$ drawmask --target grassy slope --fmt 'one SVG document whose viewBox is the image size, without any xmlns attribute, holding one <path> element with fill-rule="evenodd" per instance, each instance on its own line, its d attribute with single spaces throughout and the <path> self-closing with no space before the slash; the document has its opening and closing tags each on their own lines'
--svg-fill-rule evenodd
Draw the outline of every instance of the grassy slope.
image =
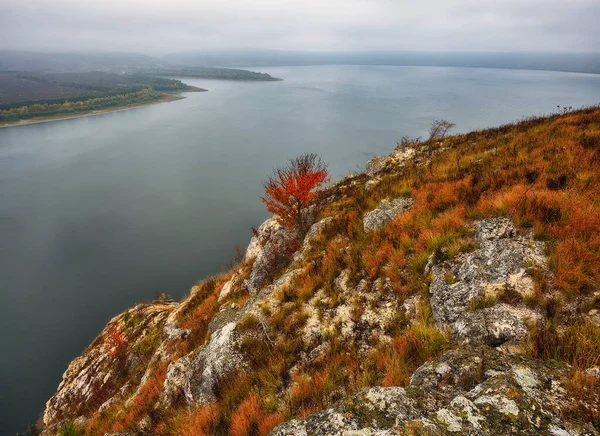
<svg viewBox="0 0 600 436">
<path fill-rule="evenodd" d="M 282 298 L 281 310 L 268 316 L 272 337 L 282 335 L 285 339 L 271 346 L 264 343 L 246 344 L 247 355 L 254 371 L 241 373 L 223 383 L 217 404 L 190 410 L 183 408 L 152 415 L 155 435 L 245 435 L 264 434 L 284 420 L 312 413 L 336 401 L 341 387 L 348 393 L 369 385 L 405 385 L 414 369 L 449 346 L 443 334 L 433 326 L 426 303 L 419 308 L 419 320 L 410 327 L 398 320 L 392 347 L 374 347 L 372 354 L 359 360 L 357 351 L 332 335 L 330 356 L 289 377 L 289 372 L 302 350 L 302 342 L 296 333 L 306 320 L 301 305 L 321 287 L 334 296 L 331 284 L 343 268 L 349 268 L 355 285 L 362 278 L 391 278 L 394 296 L 399 303 L 413 295 L 421 295 L 427 302 L 429 278 L 423 271 L 429 255 L 452 256 L 472 248 L 471 223 L 478 218 L 509 214 L 518 226 L 532 228 L 536 238 L 547 240 L 547 256 L 555 279 L 549 284 L 541 275 L 527 304 L 545 309 L 548 318 L 544 328 L 536 329 L 525 352 L 544 358 L 558 358 L 583 369 L 598 363 L 600 352 L 600 331 L 580 316 L 600 303 L 592 294 L 600 289 L 600 107 L 456 136 L 424 146 L 442 150 L 434 156 L 431 166 L 408 165 L 401 171 L 389 170 L 380 184 L 367 193 L 362 182 L 347 189 L 348 196 L 324 207 L 321 215 L 335 217 L 311 251 L 315 263 L 306 262 L 305 272 Z M 125 408 L 119 405 L 95 416 L 85 431 L 98 436 L 109 430 L 127 430 L 151 410 L 163 385 L 168 361 L 157 366 L 133 404 Z M 205 341 L 208 322 L 218 309 L 216 298 L 231 273 L 201 282 L 193 307 L 181 317 L 183 326 L 194 330 L 187 340 L 178 344 L 175 356 L 182 356 Z M 383 198 L 411 194 L 416 200 L 415 207 L 375 233 L 364 234 L 361 217 Z M 573 395 L 586 395 L 586 387 L 573 375 Z M 573 411 L 586 420 L 599 420 L 597 412 Z M 243 305 L 248 295 L 237 295 L 237 302 Z M 557 333 L 560 328 L 567 329 L 563 337 Z M 252 329 L 254 320 L 248 319 L 247 327 Z M 237 266 L 243 274 L 246 265 Z"/>
</svg>

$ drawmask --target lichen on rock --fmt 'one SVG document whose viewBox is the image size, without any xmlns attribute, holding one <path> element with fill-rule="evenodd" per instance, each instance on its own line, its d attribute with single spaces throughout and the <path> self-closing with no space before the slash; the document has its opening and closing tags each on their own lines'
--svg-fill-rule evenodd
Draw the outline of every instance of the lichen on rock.
<svg viewBox="0 0 600 436">
<path fill-rule="evenodd" d="M 140 382 L 140 378 L 133 378 L 127 375 L 133 373 L 136 367 L 144 369 L 160 342 L 160 334 L 168 316 L 178 305 L 173 303 L 154 302 L 149 304 L 140 304 L 109 321 L 103 331 L 86 350 L 83 355 L 73 360 L 63 375 L 63 378 L 56 392 L 47 402 L 43 417 L 44 425 L 50 426 L 66 419 L 73 419 L 87 413 L 91 410 L 101 408 L 103 404 L 110 402 L 116 396 L 123 396 L 134 391 Z M 112 328 L 118 329 L 122 333 L 127 349 L 118 355 L 112 354 L 107 344 L 107 338 Z"/>
<path fill-rule="evenodd" d="M 476 223 L 475 236 L 479 245 L 478 249 L 434 265 L 431 269 L 433 278 L 430 287 L 432 316 L 440 326 L 452 327 L 455 336 L 459 341 L 477 344 L 483 343 L 496 346 L 511 341 L 524 340 L 528 333 L 527 320 L 533 321 L 539 319 L 539 314 L 522 304 L 494 303 L 500 293 L 506 291 L 515 293 L 522 300 L 526 294 L 533 291 L 534 282 L 527 271 L 528 264 L 540 264 L 547 269 L 543 255 L 543 245 L 534 241 L 530 236 L 520 236 L 509 218 L 501 217 L 482 220 Z M 479 303 L 486 299 L 492 303 L 492 307 L 478 307 Z"/>
<path fill-rule="evenodd" d="M 379 228 L 395 218 L 395 217 L 411 208 L 414 203 L 414 199 L 410 197 L 398 197 L 400 198 L 389 199 L 385 199 L 380 202 L 375 209 L 365 214 L 363 219 L 364 225 L 364 231 L 367 232 L 375 230 Z"/>
<path fill-rule="evenodd" d="M 500 435 L 517 434 L 528 435 L 547 434 L 598 435 L 593 426 L 563 419 L 560 411 L 574 406 L 578 400 L 569 397 L 561 386 L 570 371 L 566 365 L 529 359 L 517 354 L 503 354 L 488 346 L 468 347 L 452 350 L 420 367 L 415 373 L 406 389 L 397 387 L 365 389 L 341 400 L 328 409 L 305 418 L 281 424 L 271 432 L 270 436 L 313 436 L 362 434 L 379 435 L 389 434 L 444 435 L 460 434 L 481 435 Z"/>
</svg>

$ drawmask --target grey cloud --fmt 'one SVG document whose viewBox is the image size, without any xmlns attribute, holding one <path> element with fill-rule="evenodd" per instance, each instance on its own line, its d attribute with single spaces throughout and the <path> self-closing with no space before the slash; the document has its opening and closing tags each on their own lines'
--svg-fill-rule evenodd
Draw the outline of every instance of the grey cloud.
<svg viewBox="0 0 600 436">
<path fill-rule="evenodd" d="M 157 54 L 179 50 L 248 47 L 311 50 L 375 50 L 538 51 L 598 51 L 600 47 L 600 33 L 595 30 L 600 19 L 600 0 L 426 0 L 417 2 L 404 0 L 287 0 L 230 0 L 226 1 L 188 0 L 106 0 L 102 1 L 78 0 L 3 0 L 0 4 L 0 48 L 68 50 L 79 49 L 142 51 Z"/>
</svg>

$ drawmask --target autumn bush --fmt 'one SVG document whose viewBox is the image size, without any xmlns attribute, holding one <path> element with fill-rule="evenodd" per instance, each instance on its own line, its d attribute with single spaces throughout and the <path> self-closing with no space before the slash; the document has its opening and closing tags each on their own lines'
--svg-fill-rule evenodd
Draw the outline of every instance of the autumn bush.
<svg viewBox="0 0 600 436">
<path fill-rule="evenodd" d="M 262 199 L 269 211 L 277 216 L 280 223 L 290 229 L 305 230 L 310 220 L 308 206 L 317 196 L 315 190 L 330 180 L 327 166 L 317 154 L 309 153 L 291 160 L 287 166 L 275 169 L 273 175 L 264 183 L 265 195 Z"/>
<path fill-rule="evenodd" d="M 116 358 L 121 358 L 126 350 L 127 348 L 127 340 L 120 327 L 118 324 L 113 324 L 109 329 L 106 336 L 105 341 L 105 345 L 107 353 Z"/>
</svg>

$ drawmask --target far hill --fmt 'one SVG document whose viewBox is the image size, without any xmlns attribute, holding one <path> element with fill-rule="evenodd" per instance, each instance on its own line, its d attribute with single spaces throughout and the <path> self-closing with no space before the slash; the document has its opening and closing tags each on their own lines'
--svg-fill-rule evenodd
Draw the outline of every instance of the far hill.
<svg viewBox="0 0 600 436">
<path fill-rule="evenodd" d="M 283 79 L 273 77 L 267 73 L 263 73 L 239 69 L 206 67 L 183 67 L 179 68 L 172 68 L 154 69 L 140 70 L 145 74 L 158 76 L 181 77 L 190 77 L 206 79 L 235 80 L 244 81 L 279 81 Z"/>
<path fill-rule="evenodd" d="M 332 65 L 379 65 L 402 66 L 438 66 L 524 69 L 592 73 L 600 73 L 600 53 L 514 53 L 440 52 L 382 51 L 316 52 L 252 49 L 244 50 L 210 50 L 177 52 L 164 56 L 163 60 L 168 63 L 198 66 L 211 66 L 215 65 L 236 67 L 265 66 Z"/>
<path fill-rule="evenodd" d="M 142 54 L 136 53 L 114 53 L 108 52 L 86 53 L 59 53 L 27 52 L 7 50 L 0 50 L 0 70 L 23 71 L 51 73 L 76 72 L 85 72 L 97 70 L 120 72 L 132 71 L 138 68 L 151 66 L 155 67 L 165 65 L 166 61 Z"/>
</svg>

